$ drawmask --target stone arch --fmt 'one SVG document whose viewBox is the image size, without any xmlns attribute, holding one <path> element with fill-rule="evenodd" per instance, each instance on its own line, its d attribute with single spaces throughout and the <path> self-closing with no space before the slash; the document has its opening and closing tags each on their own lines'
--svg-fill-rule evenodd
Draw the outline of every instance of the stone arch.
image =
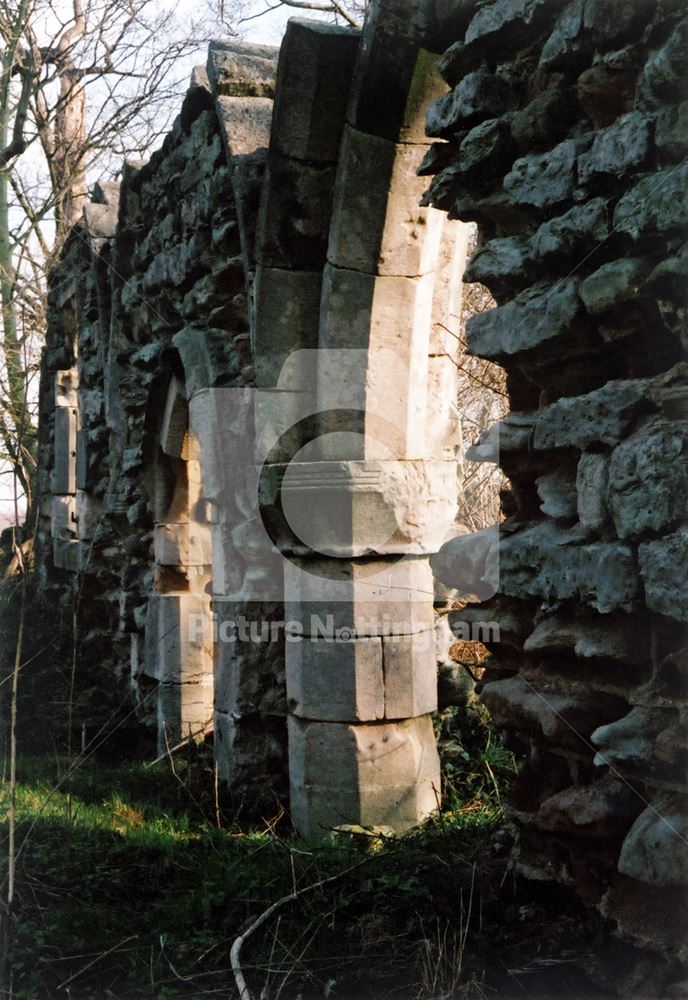
<svg viewBox="0 0 688 1000">
<path fill-rule="evenodd" d="M 460 430 L 454 415 L 456 335 L 467 228 L 419 205 L 424 183 L 414 174 L 428 148 L 423 132 L 423 106 L 444 87 L 401 13 L 385 12 L 383 33 L 374 6 L 361 37 L 296 20 L 290 23 L 280 54 L 276 102 L 258 235 L 253 336 L 257 384 L 267 394 L 257 441 L 259 463 L 270 453 L 264 502 L 274 523 L 289 500 L 294 509 L 313 510 L 308 538 L 297 538 L 283 517 L 285 619 L 300 623 L 305 640 L 286 644 L 291 809 L 297 829 L 313 838 L 339 823 L 385 824 L 405 830 L 436 809 L 440 777 L 431 719 L 437 697 L 432 575 L 427 557 L 443 542 L 455 511 Z M 315 413 L 319 434 L 297 454 L 278 451 L 286 430 Z M 279 181 L 286 175 L 300 178 L 300 213 L 285 205 Z M 311 222 L 308 250 L 288 230 L 295 215 Z M 319 216 L 308 195 L 314 163 L 320 166 Z M 314 87 L 304 108 L 303 89 L 292 83 L 296 64 Z M 319 133 L 313 109 L 329 107 L 328 136 Z M 374 537 L 381 517 L 397 525 L 387 540 Z M 335 633 L 322 635 L 319 623 L 331 619 Z M 354 410 L 361 416 L 353 433 L 346 422 Z M 325 73 L 319 55 L 326 44 L 330 61 Z M 377 109 L 372 94 L 388 96 Z"/>
</svg>

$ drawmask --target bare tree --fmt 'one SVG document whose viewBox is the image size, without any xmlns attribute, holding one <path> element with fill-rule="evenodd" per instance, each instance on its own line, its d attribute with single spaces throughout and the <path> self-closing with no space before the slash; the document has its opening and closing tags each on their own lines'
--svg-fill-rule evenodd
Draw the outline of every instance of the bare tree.
<svg viewBox="0 0 688 1000">
<path fill-rule="evenodd" d="M 35 459 L 34 394 L 33 387 L 45 324 L 45 273 L 71 227 L 81 218 L 90 177 L 113 172 L 124 157 L 143 157 L 166 131 L 191 67 L 191 56 L 201 52 L 209 37 L 197 24 L 180 19 L 174 6 L 165 6 L 165 0 L 71 0 L 71 8 L 62 0 L 0 0 L 0 307 L 2 331 L 0 350 L 0 459 L 10 464 L 30 505 Z"/>
<path fill-rule="evenodd" d="M 459 351 L 457 363 L 459 370 L 457 403 L 462 422 L 464 445 L 468 446 L 477 443 L 480 435 L 507 415 L 509 407 L 505 373 L 501 366 L 467 354 L 465 332 L 466 322 L 470 317 L 493 308 L 495 303 L 488 289 L 477 283 L 464 285 L 462 304 Z M 459 499 L 458 520 L 473 532 L 497 523 L 501 519 L 500 490 L 507 484 L 504 475 L 496 465 L 484 462 L 464 461 L 462 488 Z M 477 248 L 477 234 L 474 233 L 469 244 L 469 257 Z"/>
<path fill-rule="evenodd" d="M 368 0 L 260 0 L 255 10 L 253 6 L 244 10 L 238 20 L 239 24 L 261 17 L 270 12 L 284 8 L 292 8 L 296 11 L 305 12 L 314 12 L 320 15 L 327 15 L 336 23 L 344 24 L 361 29 L 368 4 Z M 225 23 L 227 0 L 211 0 L 209 7 L 221 23 Z"/>
</svg>

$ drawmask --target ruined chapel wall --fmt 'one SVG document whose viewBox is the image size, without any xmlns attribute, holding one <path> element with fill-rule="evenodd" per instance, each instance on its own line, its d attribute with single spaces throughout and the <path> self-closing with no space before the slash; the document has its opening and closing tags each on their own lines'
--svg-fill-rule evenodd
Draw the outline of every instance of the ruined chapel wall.
<svg viewBox="0 0 688 1000">
<path fill-rule="evenodd" d="M 669 991 L 686 959 L 686 801 L 685 797 L 687 561 L 686 492 L 688 473 L 685 304 L 687 195 L 687 20 L 683 3 L 597 0 L 498 0 L 488 4 L 459 3 L 445 26 L 440 70 L 452 89 L 427 110 L 427 132 L 437 140 L 423 168 L 434 177 L 425 200 L 459 219 L 478 222 L 482 245 L 469 264 L 466 279 L 487 285 L 498 307 L 468 322 L 468 350 L 505 366 L 512 413 L 473 449 L 470 458 L 499 463 L 511 480 L 513 512 L 502 526 L 498 546 L 493 533 L 450 542 L 433 562 L 438 575 L 470 592 L 498 591 L 486 604 L 456 616 L 490 618 L 501 628 L 481 691 L 496 721 L 514 733 L 529 756 L 509 807 L 518 834 L 517 865 L 527 877 L 569 885 L 610 923 L 606 968 L 622 995 L 643 995 L 648 983 Z"/>
</svg>

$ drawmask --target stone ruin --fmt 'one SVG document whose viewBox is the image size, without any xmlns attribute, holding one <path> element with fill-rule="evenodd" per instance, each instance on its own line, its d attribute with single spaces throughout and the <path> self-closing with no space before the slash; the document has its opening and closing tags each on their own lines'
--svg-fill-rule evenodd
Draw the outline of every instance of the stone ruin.
<svg viewBox="0 0 688 1000">
<path fill-rule="evenodd" d="M 240 797 L 284 792 L 288 775 L 292 820 L 311 839 L 342 823 L 410 829 L 436 809 L 441 784 L 431 716 L 437 705 L 436 621 L 457 592 L 483 599 L 449 615 L 455 627 L 494 622 L 480 696 L 527 756 L 508 811 L 517 834 L 514 863 L 527 878 L 569 886 L 612 929 L 598 961 L 621 993 L 685 996 L 686 930 L 686 493 L 688 489 L 685 308 L 688 124 L 688 19 L 679 0 L 434 0 L 376 0 L 361 32 L 293 19 L 280 49 L 229 42 L 210 45 L 207 70 L 196 70 L 175 126 L 148 164 L 126 164 L 121 185 L 99 184 L 51 276 L 49 332 L 41 372 L 39 576 L 43 588 L 69 603 L 79 592 L 83 654 L 129 678 L 141 721 L 156 726 L 160 752 L 211 733 L 220 779 Z M 461 428 L 455 405 L 459 318 L 463 278 L 489 287 L 498 305 L 468 322 L 468 350 L 505 367 L 511 411 L 469 451 L 469 459 L 499 464 L 509 478 L 502 524 L 470 536 L 452 530 L 461 482 Z M 469 223 L 477 223 L 481 244 L 466 268 Z"/>
</svg>

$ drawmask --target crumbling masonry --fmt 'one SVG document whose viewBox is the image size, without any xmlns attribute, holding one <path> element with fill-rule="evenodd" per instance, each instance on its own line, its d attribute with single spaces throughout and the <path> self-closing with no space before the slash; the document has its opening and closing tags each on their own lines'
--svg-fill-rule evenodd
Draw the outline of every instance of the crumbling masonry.
<svg viewBox="0 0 688 1000">
<path fill-rule="evenodd" d="M 42 368 L 39 562 L 43 585 L 69 596 L 87 580 L 83 627 L 88 654 L 130 675 L 141 718 L 156 725 L 161 749 L 212 732 L 220 776 L 232 790 L 278 789 L 288 769 L 293 822 L 309 838 L 347 822 L 409 829 L 436 808 L 440 777 L 431 723 L 437 697 L 434 611 L 453 591 L 485 598 L 455 616 L 498 624 L 481 695 L 497 720 L 529 751 L 509 812 L 518 832 L 515 862 L 527 877 L 564 883 L 610 923 L 609 945 L 628 968 L 620 993 L 658 987 L 679 997 L 686 938 L 685 652 L 687 528 L 685 279 L 688 19 L 673 0 L 495 0 L 491 3 L 378 0 L 360 33 L 295 19 L 280 49 L 224 43 L 211 45 L 207 70 L 197 70 L 174 129 L 147 165 L 126 165 L 121 185 L 99 185 L 51 278 L 50 327 Z M 498 307 L 469 322 L 468 349 L 506 367 L 511 413 L 468 456 L 501 465 L 510 481 L 501 527 L 451 539 L 463 449 L 455 405 L 457 335 L 463 273 L 491 289 Z M 477 223 L 482 244 L 465 270 L 468 221 Z"/>
</svg>

